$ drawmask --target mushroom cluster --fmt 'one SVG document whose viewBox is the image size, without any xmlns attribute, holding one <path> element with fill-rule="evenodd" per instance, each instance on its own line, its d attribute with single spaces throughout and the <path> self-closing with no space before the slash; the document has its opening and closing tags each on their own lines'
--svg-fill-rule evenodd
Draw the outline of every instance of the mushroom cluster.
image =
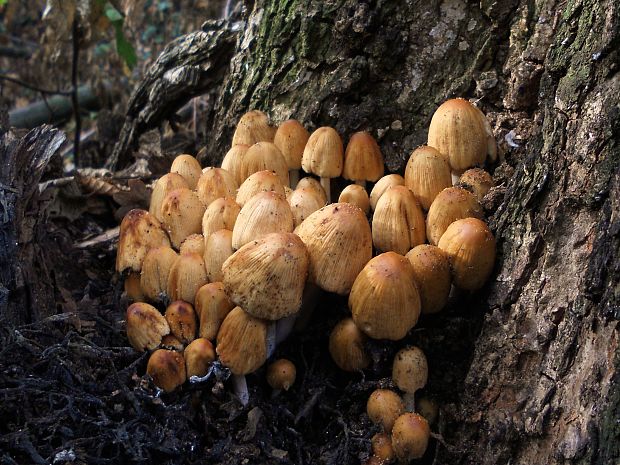
<svg viewBox="0 0 620 465">
<path fill-rule="evenodd" d="M 492 176 L 478 167 L 495 154 L 494 138 L 483 114 L 465 99 L 453 99 L 442 104 L 432 118 L 428 144 L 412 152 L 403 175 L 385 173 L 378 142 L 366 131 L 352 134 L 345 149 L 341 135 L 332 127 L 320 127 L 310 134 L 297 120 L 287 120 L 275 128 L 264 113 L 254 110 L 241 117 L 221 167 L 202 167 L 194 157 L 184 154 L 175 159 L 169 172 L 154 183 L 149 211 L 131 210 L 121 222 L 116 269 L 124 275 L 127 297 L 135 302 L 127 308 L 126 325 L 129 342 L 138 351 L 152 351 L 146 369 L 156 386 L 169 393 L 193 377 L 205 377 L 215 359 L 230 370 L 241 402 L 248 401 L 244 375 L 257 371 L 271 358 L 277 344 L 287 337 L 299 315 L 310 312 L 321 291 L 347 296 L 351 316 L 337 323 L 329 336 L 329 351 L 336 365 L 344 371 L 362 371 L 372 363 L 365 343 L 370 339 L 402 341 L 423 315 L 439 312 L 446 304 L 452 287 L 470 291 L 480 290 L 492 272 L 495 258 L 495 239 L 485 222 L 480 201 L 492 185 Z M 429 370 L 423 351 L 416 347 L 405 347 L 395 356 L 392 377 L 401 394 L 381 388 L 370 395 L 367 408 L 370 419 L 384 429 L 372 440 L 373 459 L 378 463 L 388 463 L 395 458 L 404 462 L 423 456 L 430 436 L 429 422 L 420 413 L 424 410 L 413 394 L 425 385 Z M 275 392 L 289 389 L 295 380 L 295 365 L 281 358 L 270 365 L 265 376 Z M 332 204 L 331 179 L 341 176 L 351 182 Z M 452 186 L 455 175 L 462 175 L 458 186 Z M 298 181 L 300 168 L 308 174 Z"/>
</svg>

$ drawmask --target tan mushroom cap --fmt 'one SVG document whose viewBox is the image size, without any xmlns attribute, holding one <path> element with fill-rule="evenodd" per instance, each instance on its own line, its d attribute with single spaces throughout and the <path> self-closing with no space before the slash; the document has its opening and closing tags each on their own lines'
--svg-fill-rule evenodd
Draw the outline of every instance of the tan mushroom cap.
<svg viewBox="0 0 620 465">
<path fill-rule="evenodd" d="M 255 371 L 263 365 L 267 358 L 268 352 L 267 338 L 269 322 L 253 317 L 245 312 L 239 307 L 235 307 L 226 317 L 220 327 L 217 337 L 216 351 L 222 364 L 230 369 L 234 375 L 244 375 Z"/>
<path fill-rule="evenodd" d="M 202 377 L 206 375 L 212 362 L 215 360 L 215 351 L 211 342 L 204 338 L 197 338 L 186 347 L 184 351 L 184 357 L 186 365 L 186 369 L 187 377 L 195 376 Z"/>
<path fill-rule="evenodd" d="M 186 302 L 194 302 L 196 293 L 200 287 L 207 283 L 207 278 L 205 266 L 202 256 L 192 253 L 180 255 L 172 266 L 168 279 L 167 289 L 168 295 L 172 301 L 178 300 L 182 300 Z"/>
<path fill-rule="evenodd" d="M 221 164 L 221 168 L 227 170 L 233 177 L 238 185 L 241 185 L 245 179 L 242 172 L 243 162 L 243 158 L 249 147 L 250 146 L 241 144 L 232 146 L 230 150 L 226 154 Z"/>
<path fill-rule="evenodd" d="M 274 171 L 279 178 L 282 185 L 289 185 L 289 176 L 288 167 L 282 154 L 278 148 L 271 142 L 259 142 L 249 147 L 243 158 L 241 174 L 242 173 L 244 180 L 254 173 L 265 170 Z"/>
<path fill-rule="evenodd" d="M 167 173 L 157 180 L 154 185 L 150 200 L 149 213 L 157 218 L 160 222 L 163 221 L 163 217 L 161 213 L 161 209 L 164 199 L 168 193 L 176 189 L 183 188 L 189 188 L 189 184 L 184 177 L 177 173 Z"/>
<path fill-rule="evenodd" d="M 147 254 L 144 260 L 141 274 L 140 283 L 141 288 L 147 299 L 154 302 L 162 301 L 167 292 L 167 285 L 170 272 L 178 256 L 176 252 L 170 247 L 166 246 L 151 249 Z"/>
<path fill-rule="evenodd" d="M 380 424 L 386 432 L 391 432 L 394 422 L 404 411 L 404 403 L 400 396 L 395 392 L 388 389 L 377 389 L 371 393 L 367 402 L 366 411 L 371 421 L 376 424 Z"/>
<path fill-rule="evenodd" d="M 200 200 L 195 192 L 184 188 L 174 190 L 167 194 L 162 204 L 162 209 L 163 225 L 169 235 L 174 248 L 179 249 L 181 244 L 189 235 L 201 233 L 201 226 L 202 220 L 205 210 L 205 206 Z"/>
<path fill-rule="evenodd" d="M 199 162 L 193 156 L 186 154 L 181 154 L 175 158 L 171 166 L 170 171 L 172 173 L 176 173 L 182 176 L 186 181 L 190 189 L 195 189 L 198 181 L 202 173 L 202 169 Z"/>
<path fill-rule="evenodd" d="M 334 361 L 339 368 L 345 371 L 358 371 L 367 367 L 370 363 L 370 358 L 364 347 L 366 341 L 366 337 L 357 327 L 351 318 L 346 318 L 338 323 L 333 329 L 330 334 L 329 343 L 329 351 Z"/>
<path fill-rule="evenodd" d="M 429 127 L 428 138 L 428 145 L 435 148 L 442 154 L 447 157 L 452 170 L 459 172 L 471 167 L 482 165 L 486 158 L 489 145 L 488 135 L 478 110 L 467 100 L 460 98 L 445 101 L 434 113 Z"/>
<path fill-rule="evenodd" d="M 170 246 L 170 242 L 167 235 L 159 221 L 145 210 L 133 209 L 126 214 L 121 223 L 120 228 L 116 260 L 116 270 L 121 273 L 127 269 L 137 272 L 141 271 L 143 260 L 150 249 L 162 246 Z"/>
<path fill-rule="evenodd" d="M 161 344 L 162 337 L 170 333 L 170 328 L 164 316 L 154 307 L 146 303 L 138 302 L 129 306 L 126 313 L 126 330 L 128 339 L 132 347 L 138 351 L 142 352 L 146 350 L 151 350 L 156 348 Z"/>
<path fill-rule="evenodd" d="M 427 244 L 423 244 L 415 247 L 407 253 L 406 258 L 410 261 L 414 274 L 414 278 L 420 292 L 421 304 L 421 314 L 427 314 L 436 313 L 443 309 L 448 300 L 452 281 L 450 269 L 450 264 L 448 258 L 442 250 L 435 246 Z"/>
<path fill-rule="evenodd" d="M 307 188 L 296 188 L 287 199 L 293 215 L 295 228 L 300 225 L 307 217 L 325 205 L 324 200 L 319 193 L 315 190 Z"/>
<path fill-rule="evenodd" d="M 370 210 L 370 203 L 368 194 L 365 188 L 360 185 L 352 184 L 345 187 L 341 193 L 337 202 L 344 203 L 344 202 L 353 204 L 358 206 L 367 216 Z"/>
<path fill-rule="evenodd" d="M 211 340 L 215 340 L 221 324 L 227 315 L 235 306 L 230 300 L 226 293 L 222 282 L 215 282 L 204 285 L 200 288 L 196 295 L 195 308 L 200 320 L 199 336 Z"/>
<path fill-rule="evenodd" d="M 426 357 L 422 350 L 418 347 L 412 346 L 400 350 L 395 356 L 392 369 L 392 379 L 399 389 L 407 393 L 413 393 L 426 385 L 428 377 L 428 365 Z"/>
<path fill-rule="evenodd" d="M 147 372 L 153 379 L 155 385 L 166 392 L 172 392 L 186 381 L 186 367 L 183 355 L 179 352 L 171 350 L 162 349 L 158 349 L 150 356 L 147 366 Z"/>
<path fill-rule="evenodd" d="M 250 146 L 258 142 L 265 141 L 272 142 L 275 134 L 276 129 L 269 124 L 269 120 L 266 114 L 259 110 L 253 110 L 244 114 L 239 121 L 232 139 L 232 147 L 240 144 Z"/>
<path fill-rule="evenodd" d="M 440 239 L 450 224 L 457 220 L 469 217 L 484 218 L 483 209 L 472 193 L 459 187 L 451 187 L 445 189 L 439 193 L 431 205 L 426 218 L 426 234 L 429 242 L 433 245 L 437 245 Z"/>
<path fill-rule="evenodd" d="M 426 419 L 416 413 L 405 413 L 396 419 L 392 432 L 392 446 L 396 457 L 404 463 L 408 463 L 412 460 L 422 458 L 427 448 L 430 435 L 430 428 Z"/>
<path fill-rule="evenodd" d="M 357 206 L 346 203 L 335 203 L 322 208 L 309 216 L 296 228 L 295 233 L 302 239 L 308 250 L 310 258 L 309 280 L 325 290 L 343 295 L 347 294 L 350 290 L 356 277 L 372 256 L 372 241 L 370 227 L 364 213 Z"/>
<path fill-rule="evenodd" d="M 205 250 L 205 242 L 204 238 L 202 234 L 193 234 L 185 238 L 181 245 L 179 252 L 180 254 L 195 253 L 202 256 Z"/>
<path fill-rule="evenodd" d="M 376 339 L 382 339 L 401 340 L 417 322 L 420 312 L 420 299 L 412 267 L 406 258 L 394 252 L 388 252 L 376 256 L 367 263 L 355 280 L 349 296 L 349 305 L 355 325 L 370 337 Z"/>
<path fill-rule="evenodd" d="M 308 255 L 305 245 L 297 235 L 290 233 L 272 233 L 246 244 L 227 259 L 222 268 L 225 289 L 232 302 L 241 307 L 249 314 L 258 318 L 276 320 L 293 314 L 299 311 L 308 270 Z"/>
<path fill-rule="evenodd" d="M 301 168 L 301 162 L 304 149 L 309 137 L 309 132 L 305 129 L 301 123 L 294 119 L 290 119 L 282 123 L 278 128 L 275 134 L 274 143 L 282 153 L 287 163 L 289 170 L 297 170 Z"/>
<path fill-rule="evenodd" d="M 198 328 L 196 314 L 191 304 L 185 301 L 178 300 L 169 304 L 164 315 L 170 327 L 171 334 L 186 345 L 195 339 Z"/>
<path fill-rule="evenodd" d="M 377 202 L 387 189 L 391 187 L 399 185 L 403 186 L 405 185 L 405 181 L 403 177 L 397 174 L 391 174 L 384 176 L 376 182 L 372 189 L 369 197 L 371 210 L 375 210 Z"/>
<path fill-rule="evenodd" d="M 235 197 L 239 186 L 231 173 L 221 168 L 207 167 L 202 173 L 198 181 L 196 189 L 199 198 L 206 208 L 215 200 L 222 197 Z"/>
<path fill-rule="evenodd" d="M 274 389 L 287 391 L 294 383 L 296 378 L 296 367 L 290 360 L 284 359 L 278 359 L 268 366 L 266 376 L 268 384 Z"/>
<path fill-rule="evenodd" d="M 372 235 L 373 243 L 379 251 L 394 251 L 404 256 L 410 249 L 426 241 L 426 228 L 424 215 L 413 193 L 406 186 L 393 186 L 385 191 L 377 203 L 372 220 Z"/>
<path fill-rule="evenodd" d="M 234 252 L 232 245 L 232 231 L 225 229 L 220 229 L 209 236 L 205 245 L 205 252 L 203 256 L 207 273 L 208 280 L 211 282 L 220 282 L 223 278 L 222 267 L 224 263 Z"/>
<path fill-rule="evenodd" d="M 492 176 L 486 171 L 480 168 L 473 168 L 464 172 L 459 179 L 458 186 L 471 191 L 480 203 L 490 189 L 495 186 Z"/>
<path fill-rule="evenodd" d="M 311 173 L 324 178 L 335 178 L 342 174 L 344 159 L 344 150 L 342 140 L 340 136 L 334 128 L 330 127 L 320 127 L 311 134 L 305 147 L 302 159 L 302 167 L 307 173 Z"/>
<path fill-rule="evenodd" d="M 205 240 L 208 240 L 209 236 L 220 229 L 227 229 L 232 231 L 241 208 L 233 198 L 227 197 L 214 200 L 205 211 L 202 220 L 202 233 Z"/>
<path fill-rule="evenodd" d="M 368 132 L 362 131 L 352 135 L 347 146 L 344 156 L 344 163 L 342 175 L 345 179 L 358 182 L 370 181 L 374 182 L 380 179 L 384 173 L 383 157 L 376 141 Z"/>
<path fill-rule="evenodd" d="M 452 186 L 452 180 L 450 167 L 444 156 L 439 153 L 435 148 L 427 146 L 422 146 L 415 149 L 410 156 L 405 171 L 405 184 L 414 194 L 416 198 L 424 210 L 428 210 L 436 196 L 444 189 Z"/>
<path fill-rule="evenodd" d="M 371 439 L 371 448 L 374 457 L 378 457 L 380 461 L 379 464 L 382 465 L 388 464 L 394 461 L 395 457 L 392 445 L 391 433 L 391 429 L 386 433 L 376 433 Z"/>
<path fill-rule="evenodd" d="M 255 240 L 267 234 L 275 232 L 292 232 L 294 223 L 293 216 L 289 205 L 283 196 L 270 191 L 258 193 L 249 200 L 246 203 L 240 211 L 233 229 L 232 243 L 233 249 L 237 250 L 250 241 Z"/>
<path fill-rule="evenodd" d="M 438 247 L 446 253 L 450 262 L 455 286 L 467 290 L 474 291 L 480 289 L 486 282 L 493 270 L 495 261 L 496 245 L 495 238 L 485 223 L 477 218 L 466 218 L 453 222 L 446 230 L 439 242 Z"/>
<path fill-rule="evenodd" d="M 236 201 L 239 206 L 243 207 L 250 198 L 259 193 L 265 191 L 272 191 L 284 197 L 285 195 L 285 191 L 280 178 L 276 172 L 271 170 L 262 170 L 251 174 L 241 185 L 236 196 Z"/>
<path fill-rule="evenodd" d="M 295 189 L 306 189 L 310 190 L 315 191 L 317 195 L 321 198 L 322 206 L 327 205 L 327 196 L 324 190 L 319 181 L 314 178 L 310 176 L 307 176 L 301 179 L 300 179 Z"/>
</svg>

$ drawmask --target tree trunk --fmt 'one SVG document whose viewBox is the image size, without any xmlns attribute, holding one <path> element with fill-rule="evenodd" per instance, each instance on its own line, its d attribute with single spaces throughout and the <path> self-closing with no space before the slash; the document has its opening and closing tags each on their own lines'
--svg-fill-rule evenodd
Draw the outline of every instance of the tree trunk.
<svg viewBox="0 0 620 465">
<path fill-rule="evenodd" d="M 230 67 L 217 90 L 218 98 L 207 123 L 206 164 L 217 164 L 228 149 L 238 116 L 252 108 L 263 109 L 276 123 L 295 116 L 310 129 L 329 124 L 346 136 L 364 128 L 378 137 L 389 171 L 401 171 L 412 149 L 425 142 L 430 115 L 444 99 L 457 96 L 475 97 L 492 121 L 502 155 L 494 175 L 502 184 L 493 192 L 497 201 L 489 222 L 498 240 L 499 257 L 494 278 L 484 291 L 466 300 L 466 307 L 445 317 L 448 327 L 428 340 L 444 340 L 442 347 L 428 345 L 431 389 L 435 388 L 443 405 L 439 429 L 444 441 L 436 447 L 435 463 L 490 464 L 556 464 L 617 463 L 620 459 L 620 351 L 618 347 L 618 321 L 620 317 L 620 155 L 618 146 L 620 78 L 618 71 L 620 7 L 615 0 L 465 2 L 458 0 L 419 2 L 361 2 L 350 0 L 329 2 L 282 0 L 255 4 L 241 33 L 232 23 L 220 26 L 239 35 Z M 162 120 L 140 113 L 141 121 L 152 125 Z M 130 139 L 149 125 L 133 126 Z M 147 112 L 165 114 L 151 102 Z"/>
</svg>

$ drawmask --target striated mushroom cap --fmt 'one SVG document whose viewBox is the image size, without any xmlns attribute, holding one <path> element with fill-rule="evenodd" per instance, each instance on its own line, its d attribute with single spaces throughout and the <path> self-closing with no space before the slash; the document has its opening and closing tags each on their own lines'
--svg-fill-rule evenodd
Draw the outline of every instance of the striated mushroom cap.
<svg viewBox="0 0 620 465">
<path fill-rule="evenodd" d="M 181 188 L 189 188 L 189 184 L 184 177 L 177 173 L 167 173 L 157 180 L 154 185 L 150 200 L 149 213 L 162 222 L 163 218 L 161 211 L 162 204 L 166 195 L 174 190 Z"/>
<path fill-rule="evenodd" d="M 450 166 L 444 156 L 439 153 L 435 148 L 427 146 L 422 146 L 415 149 L 412 153 L 408 161 L 405 172 L 405 184 L 414 194 L 416 198 L 424 210 L 428 210 L 436 196 L 444 189 L 452 186 L 452 180 Z"/>
<path fill-rule="evenodd" d="M 240 145 L 233 145 L 230 150 L 226 154 L 221 164 L 221 168 L 227 170 L 231 174 L 237 185 L 241 185 L 245 179 L 242 172 L 243 162 L 243 158 L 249 147 L 249 145 Z"/>
<path fill-rule="evenodd" d="M 206 284 L 199 289 L 196 295 L 195 306 L 196 311 L 200 320 L 199 336 L 214 341 L 222 322 L 228 314 L 235 306 L 230 300 L 226 293 L 222 282 L 215 282 Z"/>
<path fill-rule="evenodd" d="M 301 162 L 304 149 L 309 137 L 308 131 L 296 119 L 291 119 L 282 123 L 278 128 L 275 134 L 274 143 L 282 153 L 286 161 L 289 170 L 297 170 L 301 168 Z"/>
<path fill-rule="evenodd" d="M 171 303 L 167 308 L 165 313 L 165 317 L 170 327 L 171 334 L 186 345 L 195 339 L 197 331 L 197 325 L 196 314 L 192 305 L 184 301 L 178 300 Z"/>
<path fill-rule="evenodd" d="M 182 300 L 186 302 L 194 302 L 196 293 L 199 288 L 207 283 L 207 279 L 205 265 L 202 256 L 192 253 L 180 255 L 172 266 L 167 283 L 168 295 L 172 301 L 178 300 Z"/>
<path fill-rule="evenodd" d="M 259 142 L 249 147 L 243 158 L 242 169 L 242 173 L 244 180 L 254 173 L 265 170 L 274 171 L 279 178 L 282 185 L 289 185 L 289 176 L 288 167 L 282 154 L 278 148 L 271 142 Z"/>
<path fill-rule="evenodd" d="M 220 282 L 223 278 L 222 267 L 224 263 L 234 252 L 232 245 L 232 230 L 221 229 L 210 235 L 206 242 L 204 255 L 203 255 L 209 282 Z"/>
<path fill-rule="evenodd" d="M 365 215 L 368 215 L 370 208 L 369 196 L 364 187 L 356 184 L 352 184 L 345 187 L 341 193 L 339 197 L 338 202 L 343 203 L 350 203 L 359 207 L 363 211 Z"/>
<path fill-rule="evenodd" d="M 151 249 L 147 254 L 144 260 L 140 280 L 140 286 L 147 299 L 154 302 L 158 302 L 162 301 L 167 292 L 167 285 L 170 272 L 179 255 L 171 248 L 166 246 Z"/>
<path fill-rule="evenodd" d="M 126 214 L 121 223 L 120 228 L 116 260 L 116 270 L 121 273 L 127 269 L 137 272 L 141 271 L 143 260 L 150 249 L 162 246 L 170 246 L 170 242 L 166 233 L 161 226 L 160 222 L 146 211 L 138 209 L 133 209 Z"/>
<path fill-rule="evenodd" d="M 307 189 L 315 192 L 321 200 L 322 206 L 327 205 L 327 196 L 325 191 L 318 180 L 310 176 L 307 176 L 301 179 L 300 179 L 296 187 L 296 190 Z"/>
<path fill-rule="evenodd" d="M 457 220 L 464 218 L 471 217 L 483 219 L 483 209 L 472 193 L 459 187 L 451 187 L 445 189 L 439 193 L 431 205 L 426 220 L 426 232 L 429 242 L 433 245 L 437 245 L 440 239 L 450 224 Z"/>
<path fill-rule="evenodd" d="M 232 231 L 236 222 L 239 213 L 241 208 L 235 201 L 233 198 L 227 197 L 214 200 L 205 211 L 202 220 L 202 233 L 205 240 L 208 240 L 209 236 L 220 229 L 227 229 Z"/>
<path fill-rule="evenodd" d="M 416 284 L 420 293 L 421 305 L 421 314 L 427 314 L 439 312 L 447 303 L 452 282 L 448 258 L 442 250 L 435 246 L 427 244 L 423 244 L 417 246 L 408 252 L 406 256 L 412 267 Z"/>
<path fill-rule="evenodd" d="M 146 303 L 138 302 L 129 306 L 126 313 L 126 330 L 128 339 L 132 347 L 138 351 L 142 352 L 146 350 L 151 350 L 157 348 L 160 344 L 164 335 L 170 334 L 170 328 L 164 316 L 154 307 Z"/>
<path fill-rule="evenodd" d="M 162 204 L 162 209 L 163 225 L 170 236 L 170 239 L 174 248 L 178 249 L 188 235 L 201 233 L 201 222 L 205 211 L 205 207 L 199 199 L 196 193 L 188 189 L 177 189 L 167 194 Z"/>
<path fill-rule="evenodd" d="M 258 142 L 265 141 L 272 142 L 275 134 L 275 128 L 269 125 L 269 120 L 266 114 L 259 110 L 253 110 L 244 114 L 239 121 L 232 139 L 232 147 L 240 144 L 250 146 Z"/>
<path fill-rule="evenodd" d="M 198 181 L 196 189 L 198 197 L 206 208 L 215 200 L 222 197 L 235 197 L 239 186 L 231 173 L 221 168 L 207 167 L 202 173 Z"/>
<path fill-rule="evenodd" d="M 375 182 L 383 176 L 384 172 L 383 156 L 376 141 L 368 132 L 362 131 L 352 135 L 347 146 L 344 158 L 344 163 L 342 177 L 350 181 L 361 182 L 370 181 Z"/>
<path fill-rule="evenodd" d="M 183 177 L 186 181 L 190 189 L 194 190 L 201 175 L 202 171 L 200 164 L 193 156 L 186 154 L 181 154 L 174 159 L 170 169 L 170 173 L 176 173 Z"/>
<path fill-rule="evenodd" d="M 179 252 L 181 255 L 189 253 L 195 253 L 202 256 L 205 250 L 205 242 L 204 238 L 202 234 L 193 234 L 187 237 L 181 244 Z"/>
<path fill-rule="evenodd" d="M 316 190 L 307 188 L 296 188 L 287 199 L 293 215 L 295 228 L 300 225 L 307 217 L 325 205 L 324 198 Z"/>
<path fill-rule="evenodd" d="M 366 341 L 366 337 L 357 327 L 350 317 L 339 322 L 333 329 L 330 335 L 329 342 L 329 351 L 334 361 L 339 368 L 345 371 L 358 371 L 367 367 L 370 363 L 370 358 L 364 347 Z"/>
<path fill-rule="evenodd" d="M 210 365 L 215 359 L 215 351 L 211 342 L 204 338 L 197 338 L 190 343 L 184 350 L 184 357 L 186 365 L 186 369 L 187 377 L 195 376 L 202 377 L 206 375 Z"/>
<path fill-rule="evenodd" d="M 171 392 L 184 383 L 187 379 L 185 361 L 183 355 L 179 352 L 171 350 L 162 349 L 158 349 L 150 356 L 147 366 L 147 372 L 152 378 L 155 385 L 166 392 Z"/>
<path fill-rule="evenodd" d="M 405 185 L 405 181 L 403 177 L 397 174 L 391 174 L 384 176 L 376 182 L 372 189 L 369 197 L 370 205 L 371 210 L 374 211 L 376 207 L 377 202 L 387 189 L 391 187 L 401 185 L 401 186 Z"/>
<path fill-rule="evenodd" d="M 258 193 L 265 191 L 272 191 L 284 197 L 285 197 L 285 191 L 280 178 L 275 171 L 267 170 L 262 170 L 251 174 L 241 185 L 237 194 L 236 199 L 237 204 L 242 208 L 248 200 Z"/>
<path fill-rule="evenodd" d="M 342 139 L 335 129 L 330 127 L 320 127 L 311 134 L 305 147 L 302 159 L 302 167 L 307 173 L 311 173 L 324 178 L 334 178 L 340 176 L 343 170 L 344 154 Z"/>
</svg>

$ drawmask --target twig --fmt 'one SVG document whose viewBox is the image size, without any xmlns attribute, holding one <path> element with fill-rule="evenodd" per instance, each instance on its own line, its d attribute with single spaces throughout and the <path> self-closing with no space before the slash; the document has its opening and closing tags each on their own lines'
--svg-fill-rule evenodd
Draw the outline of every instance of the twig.
<svg viewBox="0 0 620 465">
<path fill-rule="evenodd" d="M 81 119 L 79 110 L 78 93 L 78 72 L 79 50 L 79 24 L 78 16 L 75 16 L 73 21 L 72 32 L 73 53 L 72 62 L 72 74 L 71 78 L 72 82 L 72 89 L 71 96 L 75 121 L 74 152 L 74 164 L 76 168 L 79 166 L 79 156 L 81 124 Z"/>
<path fill-rule="evenodd" d="M 72 91 L 68 91 L 54 90 L 42 88 L 38 86 L 28 83 L 17 78 L 14 78 L 8 75 L 0 74 L 0 80 L 11 82 L 25 88 L 45 94 L 54 95 L 72 95 Z"/>
</svg>

